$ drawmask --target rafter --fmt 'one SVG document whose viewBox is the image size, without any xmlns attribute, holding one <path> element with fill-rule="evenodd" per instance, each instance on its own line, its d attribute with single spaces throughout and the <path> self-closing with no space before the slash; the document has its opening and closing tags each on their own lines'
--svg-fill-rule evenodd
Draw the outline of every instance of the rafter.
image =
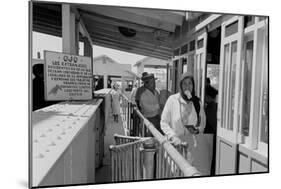
<svg viewBox="0 0 281 189">
<path fill-rule="evenodd" d="M 132 49 L 127 49 L 127 50 L 123 47 L 120 45 L 121 46 L 117 46 L 111 43 L 107 42 L 100 42 L 99 40 L 95 40 L 97 41 L 94 41 L 94 44 L 98 46 L 103 46 L 101 47 L 109 48 L 122 51 L 132 53 L 141 55 L 146 56 L 148 56 L 160 59 L 167 60 L 171 59 L 171 56 L 166 56 L 153 54 L 148 52 L 141 49 L 131 48 Z"/>
<path fill-rule="evenodd" d="M 140 42 L 144 44 L 142 45 L 155 46 L 164 50 L 171 50 L 170 43 L 157 40 L 153 34 L 149 33 L 137 32 L 136 36 L 129 38 L 124 36 L 119 32 L 117 27 L 115 26 L 105 25 L 94 23 L 92 25 L 87 27 L 90 32 L 93 33 L 98 33 L 110 36 L 114 38 L 118 38 L 121 39 L 126 40 L 131 43 Z"/>
<path fill-rule="evenodd" d="M 150 16 L 139 15 L 129 12 L 113 7 L 100 6 L 96 5 L 97 6 L 80 6 L 78 7 L 83 8 L 84 12 L 93 13 L 94 13 L 112 18 L 118 19 L 126 22 L 138 24 L 142 26 L 146 26 L 170 32 L 174 32 L 175 30 L 176 25 L 168 22 L 162 21 L 149 17 Z"/>
<path fill-rule="evenodd" d="M 160 50 L 156 48 L 145 46 L 141 45 L 143 44 L 137 43 L 132 44 L 125 42 L 127 41 L 123 41 L 116 39 L 112 39 L 114 38 L 107 37 L 103 35 L 93 35 L 93 39 L 94 41 L 98 39 L 101 40 L 113 43 L 117 43 L 117 42 L 119 43 L 115 45 L 119 45 L 122 44 L 125 48 L 125 45 L 127 49 L 136 47 L 140 49 L 146 50 L 150 52 L 155 52 L 161 54 L 171 55 L 172 54 L 172 50 L 168 51 L 167 50 L 163 51 L 165 50 Z"/>
<path fill-rule="evenodd" d="M 146 15 L 146 16 L 159 20 L 169 23 L 177 25 L 182 25 L 183 22 L 185 18 L 186 17 L 179 14 L 177 14 L 171 11 L 165 10 L 150 9 L 134 8 L 116 8 L 127 12 L 128 12 L 136 14 L 140 16 Z M 182 13 L 184 13 L 183 11 Z"/>
</svg>

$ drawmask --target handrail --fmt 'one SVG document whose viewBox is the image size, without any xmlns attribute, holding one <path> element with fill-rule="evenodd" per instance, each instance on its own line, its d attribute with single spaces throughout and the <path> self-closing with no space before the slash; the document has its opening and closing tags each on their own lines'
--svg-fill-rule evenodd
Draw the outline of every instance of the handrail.
<svg viewBox="0 0 281 189">
<path fill-rule="evenodd" d="M 114 138 L 116 137 L 126 139 L 140 140 L 142 138 L 140 137 L 128 136 L 120 135 L 115 133 L 114 136 L 113 134 Z"/>
<path fill-rule="evenodd" d="M 142 143 L 148 140 L 151 140 L 151 137 L 146 137 L 148 138 L 141 139 L 130 143 L 120 144 L 119 143 L 118 148 L 124 148 L 129 146 L 133 144 Z M 117 146 L 115 145 L 110 145 L 109 148 L 113 150 L 117 148 Z"/>
<path fill-rule="evenodd" d="M 184 176 L 200 176 L 200 172 L 194 167 L 174 148 L 169 142 L 166 137 L 161 134 L 154 126 L 151 122 L 146 119 L 138 109 L 137 107 L 133 107 L 133 108 L 137 114 L 144 122 L 144 124 L 149 130 L 158 142 L 163 145 L 163 147 L 167 152 L 168 154 L 173 160 L 179 168 L 184 174 Z M 121 95 L 124 99 L 130 103 L 131 103 L 129 99 L 122 93 L 121 94 Z"/>
</svg>

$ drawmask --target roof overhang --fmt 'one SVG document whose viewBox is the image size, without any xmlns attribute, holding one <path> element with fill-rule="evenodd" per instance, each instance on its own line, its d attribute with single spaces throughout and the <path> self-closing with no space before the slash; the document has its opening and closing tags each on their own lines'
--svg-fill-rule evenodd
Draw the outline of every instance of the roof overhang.
<svg viewBox="0 0 281 189">
<path fill-rule="evenodd" d="M 175 32 L 177 27 L 181 26 L 186 18 L 186 12 L 182 11 L 180 12 L 164 10 L 159 10 L 136 8 L 131 8 L 111 6 L 80 4 L 71 4 L 71 7 L 77 15 L 77 21 L 81 23 L 85 31 L 86 29 L 93 45 L 96 45 L 142 55 L 167 60 L 172 58 L 172 46 Z M 33 31 L 44 33 L 60 37 L 62 36 L 62 14 L 61 3 L 33 2 Z M 128 36 L 120 31 L 121 27 L 130 33 Z"/>
</svg>

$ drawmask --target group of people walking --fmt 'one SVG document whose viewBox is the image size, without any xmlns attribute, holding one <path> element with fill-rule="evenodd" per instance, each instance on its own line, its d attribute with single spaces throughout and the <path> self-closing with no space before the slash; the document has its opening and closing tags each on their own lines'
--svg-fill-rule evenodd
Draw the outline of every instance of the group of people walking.
<svg viewBox="0 0 281 189">
<path fill-rule="evenodd" d="M 210 85 L 206 85 L 206 105 L 202 104 L 201 100 L 195 95 L 195 86 L 193 76 L 187 73 L 183 74 L 179 83 L 179 92 L 175 94 L 171 95 L 161 102 L 161 93 L 155 86 L 155 81 L 156 79 L 152 73 L 143 72 L 141 79 L 144 85 L 132 91 L 131 99 L 136 105 L 142 113 L 155 127 L 161 134 L 165 135 L 170 142 L 174 145 L 178 145 L 183 142 L 187 142 L 189 145 L 189 149 L 193 157 L 193 161 L 192 164 L 204 175 L 214 175 L 215 151 L 213 151 L 215 144 L 216 122 L 216 106 L 215 99 L 218 91 Z M 146 132 L 146 136 L 152 136 L 150 132 Z M 207 120 L 206 117 L 206 113 L 207 111 Z"/>
</svg>

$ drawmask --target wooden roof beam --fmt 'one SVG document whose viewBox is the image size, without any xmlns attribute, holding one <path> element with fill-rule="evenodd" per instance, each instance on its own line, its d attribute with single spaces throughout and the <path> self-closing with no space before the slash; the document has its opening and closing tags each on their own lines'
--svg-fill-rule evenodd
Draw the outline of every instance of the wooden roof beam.
<svg viewBox="0 0 281 189">
<path fill-rule="evenodd" d="M 117 8 L 119 9 L 128 12 L 136 14 L 141 16 L 145 15 L 152 18 L 163 21 L 169 23 L 177 25 L 182 25 L 183 22 L 185 18 L 186 17 L 179 14 L 173 13 L 172 11 L 164 10 L 151 9 L 133 8 Z M 184 11 L 183 12 L 184 14 Z"/>
<path fill-rule="evenodd" d="M 167 60 L 171 59 L 171 57 L 169 56 L 162 56 L 153 54 L 149 54 L 146 52 L 144 52 L 140 50 L 132 49 L 128 50 L 124 50 L 123 48 L 115 46 L 116 45 L 111 45 L 103 42 L 95 41 L 94 40 L 94 45 L 101 46 L 107 48 L 113 49 L 125 52 L 132 53 L 144 56 L 148 56 L 160 59 Z"/>
<path fill-rule="evenodd" d="M 134 45 L 129 45 L 126 43 L 120 42 L 118 43 L 117 41 L 110 39 L 105 38 L 103 37 L 95 36 L 95 38 L 93 38 L 93 43 L 98 42 L 113 45 L 117 47 L 119 47 L 130 52 L 133 49 L 138 49 L 139 51 L 146 52 L 148 54 L 154 54 L 159 56 L 163 56 L 170 57 L 172 56 L 172 52 L 167 51 L 165 52 L 157 51 L 156 49 L 150 48 L 145 48 L 141 45 L 136 44 Z"/>
<path fill-rule="evenodd" d="M 122 40 L 118 38 L 114 38 L 110 36 L 108 36 L 101 34 L 95 33 L 97 34 L 92 34 L 94 40 L 95 39 L 97 38 L 113 42 L 117 43 L 115 44 L 121 43 L 125 44 L 129 47 L 135 46 L 139 46 L 140 48 L 147 49 L 151 51 L 158 51 L 162 53 L 171 53 L 172 51 L 172 49 L 169 50 L 161 49 L 156 46 L 149 45 L 145 45 L 137 41 L 133 43 L 125 40 Z"/>
<path fill-rule="evenodd" d="M 110 18 L 100 15 L 94 14 L 96 13 L 91 13 L 91 14 L 87 12 L 81 11 L 80 12 L 82 16 L 82 17 L 87 19 L 91 22 L 94 21 L 101 23 L 109 24 L 110 25 L 126 27 L 133 29 L 137 30 L 136 31 L 148 32 L 152 32 L 156 29 L 150 27 L 142 26 L 139 25 L 134 23 L 130 23 L 118 20 L 119 19 Z"/>
<path fill-rule="evenodd" d="M 89 33 L 84 23 L 83 19 L 80 14 L 79 12 L 76 8 L 76 6 L 72 6 L 71 9 L 75 14 L 78 19 L 79 23 L 79 31 L 82 35 L 82 36 L 87 38 L 91 46 L 93 45 L 93 43 L 90 35 L 89 34 Z"/>
<path fill-rule="evenodd" d="M 176 25 L 168 22 L 162 21 L 152 18 L 148 16 L 138 15 L 134 13 L 127 12 L 117 8 L 112 7 L 100 6 L 97 5 L 93 6 L 79 6 L 80 8 L 89 12 L 90 12 L 106 16 L 111 18 L 115 18 L 121 20 L 131 23 L 139 24 L 140 25 L 158 29 L 163 30 L 169 32 L 174 32 L 176 27 Z"/>
<path fill-rule="evenodd" d="M 94 26 L 88 29 L 94 34 L 94 33 L 98 33 L 102 35 L 104 34 L 105 35 L 110 36 L 113 38 L 117 38 L 125 40 L 133 43 L 138 41 L 144 44 L 145 45 L 154 46 L 154 47 L 156 46 L 164 50 L 170 50 L 172 49 L 168 43 L 156 40 L 150 33 L 150 35 L 147 33 L 137 33 L 136 36 L 129 38 L 122 35 L 120 33 L 118 30 L 118 28 L 107 28 L 94 24 Z"/>
</svg>

